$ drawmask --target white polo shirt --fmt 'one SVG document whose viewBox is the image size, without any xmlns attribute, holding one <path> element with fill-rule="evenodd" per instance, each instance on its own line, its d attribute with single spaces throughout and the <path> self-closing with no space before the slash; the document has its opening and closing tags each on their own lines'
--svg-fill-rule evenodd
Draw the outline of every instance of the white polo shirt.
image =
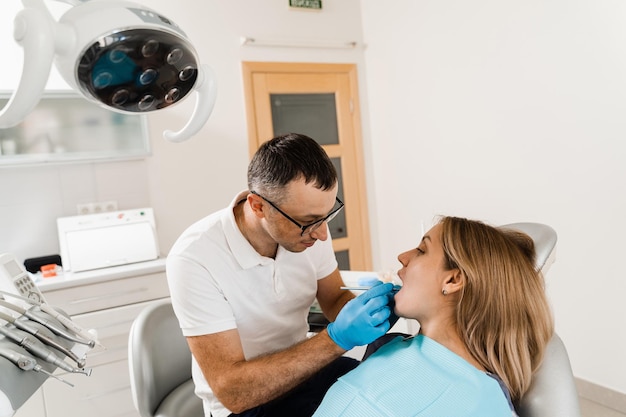
<svg viewBox="0 0 626 417">
<path fill-rule="evenodd" d="M 317 293 L 317 280 L 327 277 L 338 267 L 330 238 L 325 241 L 318 241 L 311 247 L 300 253 L 292 253 L 279 246 L 275 259 L 264 257 L 257 253 L 240 231 L 235 221 L 233 207 L 249 193 L 245 190 L 235 198 L 229 207 L 208 216 L 192 225 L 180 236 L 169 253 L 166 266 L 168 283 L 174 309 L 185 337 L 216 333 L 237 328 L 240 335 L 245 357 L 249 359 L 268 352 L 285 349 L 304 339 L 308 330 L 307 315 Z M 194 357 L 193 364 L 193 376 L 197 394 L 203 399 L 206 416 L 211 412 L 214 417 L 225 417 L 231 413 L 215 398 Z"/>
</svg>

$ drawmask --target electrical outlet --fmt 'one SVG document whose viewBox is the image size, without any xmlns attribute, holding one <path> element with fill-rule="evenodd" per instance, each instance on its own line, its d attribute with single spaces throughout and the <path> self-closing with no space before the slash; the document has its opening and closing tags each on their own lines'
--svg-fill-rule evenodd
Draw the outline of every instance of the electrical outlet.
<svg viewBox="0 0 626 417">
<path fill-rule="evenodd" d="M 103 209 L 102 211 L 109 212 L 116 211 L 118 210 L 117 201 L 109 200 L 111 201 L 106 201 L 99 204 L 101 204 Z"/>
<path fill-rule="evenodd" d="M 93 204 L 91 203 L 80 203 L 82 204 L 77 204 L 77 213 L 80 215 L 84 215 L 93 213 Z"/>
<path fill-rule="evenodd" d="M 77 211 L 79 215 L 83 215 L 90 214 L 117 211 L 117 202 L 113 200 L 108 200 L 110 201 L 85 203 L 77 204 Z"/>
</svg>

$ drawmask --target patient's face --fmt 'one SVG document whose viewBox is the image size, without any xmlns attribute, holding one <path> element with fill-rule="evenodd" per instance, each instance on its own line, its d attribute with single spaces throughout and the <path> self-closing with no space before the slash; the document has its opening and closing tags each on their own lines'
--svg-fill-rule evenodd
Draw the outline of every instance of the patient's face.
<svg viewBox="0 0 626 417">
<path fill-rule="evenodd" d="M 416 319 L 420 321 L 425 320 L 437 311 L 443 301 L 441 293 L 445 278 L 450 273 L 444 270 L 444 254 L 441 239 L 441 225 L 436 225 L 425 234 L 418 247 L 400 254 L 398 258 L 403 267 L 397 272 L 403 284 L 401 290 L 395 295 L 395 311 L 398 316 Z"/>
</svg>

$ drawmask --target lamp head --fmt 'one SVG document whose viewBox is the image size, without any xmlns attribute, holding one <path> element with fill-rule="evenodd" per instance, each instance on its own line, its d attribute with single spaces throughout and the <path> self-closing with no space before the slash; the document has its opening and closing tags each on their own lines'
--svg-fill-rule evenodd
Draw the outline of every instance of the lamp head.
<svg viewBox="0 0 626 417">
<path fill-rule="evenodd" d="M 24 68 L 20 85 L 0 115 L 0 127 L 9 127 L 18 123 L 36 105 L 43 91 L 53 57 L 60 73 L 67 83 L 87 98 L 111 110 L 126 113 L 146 113 L 166 108 L 179 102 L 195 90 L 198 94 L 195 110 L 186 126 L 179 132 L 164 132 L 166 139 L 177 142 L 187 139 L 201 128 L 212 112 L 216 94 L 214 75 L 209 67 L 200 65 L 196 52 L 183 31 L 169 19 L 154 11 L 132 2 L 115 0 L 94 0 L 81 3 L 69 9 L 56 23 L 41 0 L 22 0 L 26 8 L 15 18 L 15 39 L 24 47 Z"/>
</svg>

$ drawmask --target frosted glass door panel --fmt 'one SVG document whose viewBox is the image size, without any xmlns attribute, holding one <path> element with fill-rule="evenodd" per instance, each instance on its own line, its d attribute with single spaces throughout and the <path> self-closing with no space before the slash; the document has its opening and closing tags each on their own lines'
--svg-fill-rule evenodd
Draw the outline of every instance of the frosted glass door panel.
<svg viewBox="0 0 626 417">
<path fill-rule="evenodd" d="M 347 236 L 346 211 L 342 209 L 333 220 L 328 224 L 331 234 L 334 239 L 345 237 Z M 341 162 L 340 158 L 331 158 L 337 172 L 338 176 L 338 182 L 339 184 L 337 197 L 345 203 L 343 181 L 343 174 L 341 168 Z"/>
<path fill-rule="evenodd" d="M 322 145 L 333 145 L 339 143 L 339 138 L 337 124 L 337 112 L 334 93 L 314 94 L 270 94 L 274 136 L 293 132 L 307 135 L 313 138 Z"/>
<path fill-rule="evenodd" d="M 347 250 L 342 250 L 344 251 L 339 251 L 335 252 L 336 257 L 338 264 L 338 268 L 341 270 L 350 270 L 350 262 L 349 251 Z"/>
</svg>

